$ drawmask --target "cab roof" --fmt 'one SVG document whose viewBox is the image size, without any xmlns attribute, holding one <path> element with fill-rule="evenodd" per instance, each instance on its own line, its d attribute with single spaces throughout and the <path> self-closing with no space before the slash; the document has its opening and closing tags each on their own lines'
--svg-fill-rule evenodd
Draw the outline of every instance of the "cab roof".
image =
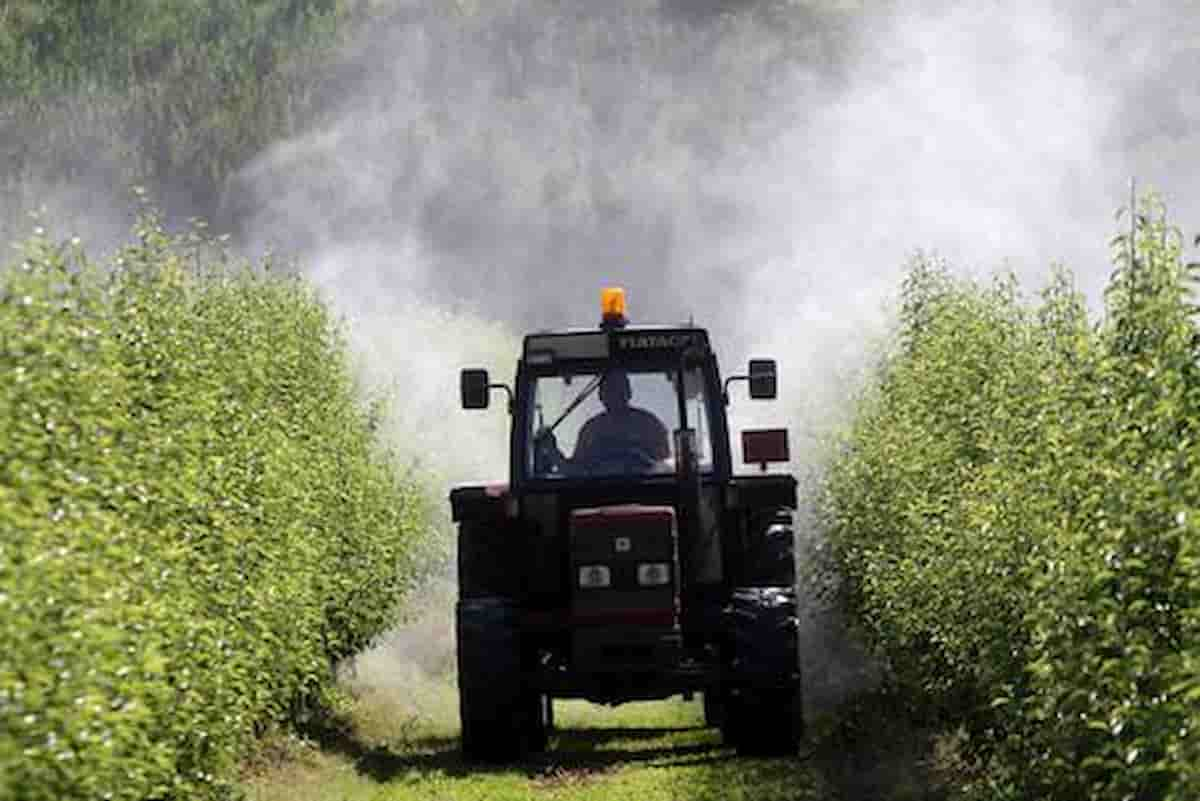
<svg viewBox="0 0 1200 801">
<path fill-rule="evenodd" d="M 698 349 L 706 353 L 711 350 L 707 331 L 693 326 L 647 326 L 600 329 L 570 329 L 563 331 L 539 332 L 524 337 L 523 357 L 526 362 L 533 365 L 553 363 L 564 360 L 651 359 L 665 357 L 678 357 L 686 349 Z"/>
</svg>

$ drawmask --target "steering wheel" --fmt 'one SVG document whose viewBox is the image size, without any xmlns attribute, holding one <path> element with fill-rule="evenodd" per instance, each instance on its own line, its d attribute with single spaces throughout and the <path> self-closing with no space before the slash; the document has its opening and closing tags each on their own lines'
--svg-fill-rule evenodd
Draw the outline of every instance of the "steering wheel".
<svg viewBox="0 0 1200 801">
<path fill-rule="evenodd" d="M 596 444 L 578 466 L 585 474 L 595 476 L 609 475 L 642 474 L 652 472 L 658 461 L 651 452 L 639 443 L 622 440 L 613 440 Z"/>
</svg>

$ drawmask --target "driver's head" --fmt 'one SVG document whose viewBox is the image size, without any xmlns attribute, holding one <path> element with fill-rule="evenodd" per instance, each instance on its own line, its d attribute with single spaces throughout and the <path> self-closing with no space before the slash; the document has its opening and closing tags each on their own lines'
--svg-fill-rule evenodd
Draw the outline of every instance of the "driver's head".
<svg viewBox="0 0 1200 801">
<path fill-rule="evenodd" d="M 600 398 L 606 409 L 611 412 L 616 411 L 622 411 L 628 408 L 632 393 L 629 377 L 624 369 L 612 369 L 606 373 L 599 389 Z"/>
</svg>

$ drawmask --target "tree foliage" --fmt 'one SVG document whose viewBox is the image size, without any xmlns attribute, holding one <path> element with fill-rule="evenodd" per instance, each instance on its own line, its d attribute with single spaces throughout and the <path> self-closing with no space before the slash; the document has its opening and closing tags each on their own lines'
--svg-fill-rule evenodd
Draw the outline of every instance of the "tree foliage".
<svg viewBox="0 0 1200 801">
<path fill-rule="evenodd" d="M 829 479 L 827 515 L 836 551 L 848 579 L 848 598 L 873 640 L 888 657 L 901 693 L 945 724 L 965 727 L 972 751 L 1017 798 L 1195 799 L 1200 693 L 1197 678 L 1200 487 L 1196 444 L 1200 422 L 1199 332 L 1192 303 L 1194 266 L 1184 264 L 1180 237 L 1150 200 L 1138 213 L 1135 236 L 1113 240 L 1118 255 L 1102 321 L 1092 324 L 1066 273 L 1057 274 L 1037 305 L 1025 302 L 1007 277 L 988 287 L 957 279 L 926 259 L 914 264 L 904 291 L 899 342 L 857 418 Z"/>
<path fill-rule="evenodd" d="M 357 398 L 341 336 L 326 309 L 303 283 L 225 262 L 202 238 L 170 236 L 152 216 L 139 223 L 135 240 L 103 267 L 89 263 L 81 248 L 38 237 L 26 243 L 19 262 L 0 275 L 0 443 L 0 642 L 0 798 L 15 799 L 215 797 L 226 789 L 236 762 L 262 725 L 296 719 L 317 707 L 332 681 L 331 663 L 353 653 L 389 625 L 401 594 L 415 575 L 414 551 L 426 526 L 417 493 L 401 481 L 371 437 L 368 413 Z"/>
<path fill-rule="evenodd" d="M 0 5 L 0 159 L 6 166 L 2 183 L 8 212 L 0 221 L 0 235 L 25 212 L 41 207 L 50 189 L 69 183 L 75 193 L 84 185 L 149 185 L 158 194 L 191 198 L 188 212 L 210 214 L 226 177 L 271 143 L 293 134 L 315 114 L 321 65 L 337 42 L 353 5 L 342 0 L 163 0 L 153 3 L 117 0 L 11 0 Z"/>
<path fill-rule="evenodd" d="M 192 53 L 203 57 L 208 79 L 229 84 L 245 77 L 248 71 L 262 75 L 292 47 L 306 43 L 317 32 L 333 23 L 344 3 L 333 0 L 215 0 L 201 4 L 186 0 L 160 0 L 150 5 L 136 0 L 11 0 L 5 4 L 0 32 L 0 71 L 5 77 L 0 96 L 68 90 L 83 85 L 126 88 L 157 78 L 167 70 L 172 60 Z"/>
</svg>

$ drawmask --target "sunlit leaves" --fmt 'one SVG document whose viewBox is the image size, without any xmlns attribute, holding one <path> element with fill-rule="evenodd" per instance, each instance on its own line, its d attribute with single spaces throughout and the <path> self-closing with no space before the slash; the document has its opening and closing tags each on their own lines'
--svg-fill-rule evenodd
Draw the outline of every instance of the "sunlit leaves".
<svg viewBox="0 0 1200 801">
<path fill-rule="evenodd" d="M 330 680 L 330 666 L 383 630 L 415 567 L 408 554 L 424 530 L 421 505 L 371 439 L 366 411 L 358 402 L 341 336 L 319 299 L 302 282 L 264 277 L 249 267 L 224 264 L 218 245 L 196 235 L 173 236 L 151 215 L 138 222 L 133 239 L 104 271 L 90 267 L 80 249 L 41 238 L 28 241 L 18 263 L 0 274 L 0 443 L 0 643 L 0 797 L 11 799 L 200 797 L 218 794 L 257 727 L 311 710 Z"/>
<path fill-rule="evenodd" d="M 1200 388 L 1191 268 L 1183 264 L 1180 236 L 1165 223 L 1160 207 L 1149 201 L 1139 210 L 1134 234 L 1114 239 L 1117 263 L 1102 321 L 1092 324 L 1066 273 L 1057 274 L 1037 305 L 1022 301 L 1011 278 L 986 287 L 962 281 L 925 259 L 916 261 L 903 288 L 901 343 L 883 367 L 877 390 L 860 411 L 829 481 L 829 521 L 855 608 L 865 628 L 886 653 L 900 686 L 950 725 L 965 727 L 972 749 L 1031 798 L 1182 799 L 1195 797 L 1198 721 L 1196 683 L 1200 577 L 1195 522 L 1200 501 L 1196 448 L 1200 430 Z"/>
</svg>

